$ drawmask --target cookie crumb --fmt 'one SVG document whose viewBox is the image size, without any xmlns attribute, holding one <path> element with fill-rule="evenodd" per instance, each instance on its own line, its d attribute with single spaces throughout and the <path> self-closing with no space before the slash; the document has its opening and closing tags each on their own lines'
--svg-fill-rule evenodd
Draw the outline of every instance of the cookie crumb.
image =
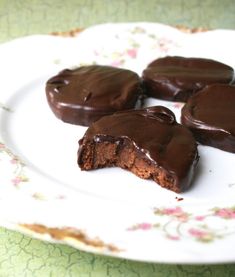
<svg viewBox="0 0 235 277">
<path fill-rule="evenodd" d="M 175 197 L 175 198 L 177 201 L 181 201 L 185 199 L 181 197 L 180 197 Z"/>
</svg>

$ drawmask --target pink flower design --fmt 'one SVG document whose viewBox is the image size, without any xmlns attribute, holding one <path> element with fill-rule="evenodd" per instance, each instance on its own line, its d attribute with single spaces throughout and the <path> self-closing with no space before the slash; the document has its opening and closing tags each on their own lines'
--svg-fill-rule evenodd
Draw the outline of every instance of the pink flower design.
<svg viewBox="0 0 235 277">
<path fill-rule="evenodd" d="M 215 215 L 221 217 L 225 219 L 235 219 L 235 209 L 233 208 L 223 208 L 221 209 L 216 209 L 215 211 Z"/>
<path fill-rule="evenodd" d="M 198 240 L 204 242 L 209 242 L 213 240 L 214 236 L 211 232 L 206 231 L 194 228 L 190 228 L 188 231 L 189 234 Z"/>
<path fill-rule="evenodd" d="M 174 42 L 173 41 L 168 39 L 164 37 L 160 38 L 159 38 L 158 42 L 158 46 L 162 52 L 163 52 L 167 53 L 174 44 Z"/>
<path fill-rule="evenodd" d="M 151 229 L 152 225 L 149 223 L 143 223 L 139 224 L 139 229 L 143 230 L 147 230 Z"/>
<path fill-rule="evenodd" d="M 221 239 L 226 236 L 227 236 L 231 233 L 226 231 L 226 227 L 223 232 L 223 230 L 212 229 L 214 228 L 210 224 L 210 220 L 207 225 L 207 219 L 212 217 L 213 218 L 219 217 L 220 221 L 224 219 L 235 219 L 235 207 L 224 208 L 220 208 L 216 207 L 211 210 L 214 211 L 203 215 L 198 215 L 185 212 L 179 205 L 175 207 L 155 208 L 153 211 L 157 217 L 164 217 L 167 221 L 152 223 L 147 223 L 145 222 L 136 224 L 126 230 L 130 231 L 147 230 L 155 231 L 153 230 L 162 231 L 165 235 L 165 237 L 171 240 L 180 240 L 185 237 L 189 238 L 201 243 L 207 243 L 215 241 L 217 239 Z M 198 222 L 203 221 L 203 224 Z"/>
<path fill-rule="evenodd" d="M 155 210 L 155 214 L 164 215 L 172 216 L 173 217 L 178 218 L 176 219 L 182 222 L 184 222 L 188 220 L 189 214 L 185 212 L 179 207 L 175 207 L 173 208 L 169 208 L 159 209 Z"/>
<path fill-rule="evenodd" d="M 12 184 L 15 186 L 19 185 L 19 184 L 22 180 L 20 176 L 19 176 L 15 177 L 15 178 L 11 180 Z"/>
<path fill-rule="evenodd" d="M 144 231 L 153 229 L 153 228 L 158 226 L 158 224 L 154 225 L 156 224 L 153 224 L 144 222 L 142 223 L 138 223 L 138 224 L 131 226 L 133 227 L 128 228 L 129 231 L 133 231 L 140 230 Z"/>
<path fill-rule="evenodd" d="M 205 218 L 205 216 L 195 216 L 195 219 L 198 221 L 203 221 Z"/>
<path fill-rule="evenodd" d="M 198 238 L 202 237 L 207 234 L 205 231 L 202 231 L 198 229 L 192 228 L 191 228 L 188 230 L 189 234 L 193 235 L 191 236 L 200 237 Z"/>
<path fill-rule="evenodd" d="M 111 64 L 111 66 L 117 67 L 122 65 L 124 62 L 124 60 L 114 60 Z"/>
<path fill-rule="evenodd" d="M 166 215 L 178 215 L 182 213 L 183 212 L 181 208 L 179 207 L 176 207 L 172 208 L 166 208 L 162 210 L 162 213 Z"/>
<path fill-rule="evenodd" d="M 13 179 L 11 181 L 13 185 L 17 187 L 21 182 L 27 182 L 28 180 L 28 178 L 27 177 L 22 175 L 19 175 L 17 176 Z"/>
<path fill-rule="evenodd" d="M 0 149 L 4 149 L 5 147 L 6 146 L 2 143 L 0 143 Z"/>
<path fill-rule="evenodd" d="M 129 56 L 129 57 L 133 58 L 133 59 L 137 57 L 137 49 L 131 48 L 133 49 L 127 49 L 127 53 Z"/>
<path fill-rule="evenodd" d="M 10 162 L 13 164 L 16 164 L 20 161 L 18 159 L 14 157 L 15 158 L 12 158 Z"/>
</svg>

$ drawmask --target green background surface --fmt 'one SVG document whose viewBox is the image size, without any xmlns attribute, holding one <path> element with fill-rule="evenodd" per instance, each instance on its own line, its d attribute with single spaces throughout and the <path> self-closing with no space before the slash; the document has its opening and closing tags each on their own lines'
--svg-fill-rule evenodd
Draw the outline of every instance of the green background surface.
<svg viewBox="0 0 235 277">
<path fill-rule="evenodd" d="M 147 0 L 143 1 L 139 0 L 76 0 L 65 1 L 59 0 L 44 1 L 34 0 L 0 0 L 0 42 L 5 42 L 17 37 L 38 33 L 45 34 L 56 31 L 66 31 L 80 27 L 81 28 L 104 22 L 122 22 L 143 21 L 160 22 L 173 25 L 183 25 L 188 27 L 225 28 L 235 29 L 235 0 Z M 67 246 L 48 243 L 29 238 L 21 234 L 0 228 L 0 277 L 43 276 L 79 276 L 83 277 L 106 276 L 154 277 L 164 277 L 173 276 L 182 277 L 186 276 L 195 277 L 225 276 L 231 277 L 235 276 L 235 264 L 221 265 L 168 265 L 137 262 L 105 257 L 82 252 Z"/>
<path fill-rule="evenodd" d="M 47 33 L 55 31 L 65 31 L 79 27 L 86 27 L 95 24 L 106 22 L 146 21 L 159 22 L 175 25 L 185 25 L 189 27 L 226 28 L 235 28 L 235 0 L 128 0 L 53 0 L 49 1 L 37 0 L 0 0 L 0 41 L 5 41 L 20 36 L 37 33 Z"/>
<path fill-rule="evenodd" d="M 0 276 L 13 276 L 42 277 L 46 276 L 55 277 L 65 276 L 94 277 L 125 277 L 169 277 L 173 276 L 182 277 L 225 277 L 235 277 L 235 265 L 213 265 L 209 266 L 203 265 L 199 266 L 185 265 L 168 265 L 147 263 L 143 263 L 114 258 L 100 256 L 86 253 L 67 246 L 55 244 L 49 244 L 45 242 L 29 238 L 21 234 L 3 229 L 1 229 L 0 238 Z"/>
</svg>

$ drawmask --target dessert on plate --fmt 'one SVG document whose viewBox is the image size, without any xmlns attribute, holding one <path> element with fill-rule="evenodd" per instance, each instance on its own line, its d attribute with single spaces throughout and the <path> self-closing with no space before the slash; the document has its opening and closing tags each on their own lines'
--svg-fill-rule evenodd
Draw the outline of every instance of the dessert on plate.
<svg viewBox="0 0 235 277">
<path fill-rule="evenodd" d="M 216 85 L 212 85 L 205 88 L 190 98 L 182 109 L 181 122 L 192 131 L 197 141 L 203 144 L 218 148 L 222 150 L 235 153 L 235 86 L 218 84 Z"/>
<path fill-rule="evenodd" d="M 233 68 L 220 62 L 214 60 L 202 58 L 188 58 L 177 56 L 167 56 L 155 60 L 149 64 L 143 72 L 143 79 L 147 95 L 156 98 L 172 101 L 186 102 L 189 98 L 191 96 L 206 86 L 212 84 L 230 84 L 233 82 L 234 74 Z"/>
<path fill-rule="evenodd" d="M 84 66 L 74 69 L 66 69 L 48 80 L 46 86 L 46 95 L 50 107 L 56 116 L 63 121 L 68 123 L 86 126 L 97 120 L 103 116 L 111 114 L 117 111 L 128 109 L 133 109 L 142 105 L 143 97 L 143 92 L 140 77 L 134 72 L 130 70 L 108 66 L 98 65 L 92 65 L 88 66 Z"/>
<path fill-rule="evenodd" d="M 83 138 L 79 141 L 78 160 L 79 167 L 83 170 L 91 170 L 106 167 L 117 166 L 130 171 L 142 178 L 147 179 L 152 179 L 161 186 L 176 192 L 181 192 L 190 187 L 195 167 L 199 159 L 196 142 L 190 130 L 176 122 L 174 114 L 169 109 L 162 106 L 155 106 L 142 109 L 118 112 L 112 115 L 106 116 L 95 122 L 88 128 Z"/>
</svg>

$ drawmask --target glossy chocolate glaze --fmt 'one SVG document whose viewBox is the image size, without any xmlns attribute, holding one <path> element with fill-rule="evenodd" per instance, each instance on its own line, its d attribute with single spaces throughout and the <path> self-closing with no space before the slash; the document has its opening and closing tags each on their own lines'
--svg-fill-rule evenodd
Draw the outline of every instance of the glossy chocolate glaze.
<svg viewBox="0 0 235 277">
<path fill-rule="evenodd" d="M 62 71 L 57 75 L 48 80 L 46 86 L 46 93 L 48 102 L 55 115 L 62 120 L 69 123 L 88 126 L 93 122 L 105 115 L 111 114 L 117 111 L 134 108 L 139 104 L 139 100 L 142 100 L 142 90 L 140 78 L 137 74 L 129 70 L 111 67 L 111 66 L 92 65 L 90 66 L 85 66 L 72 70 L 67 69 Z"/>
<path fill-rule="evenodd" d="M 146 89 L 146 92 L 149 96 L 172 101 L 179 101 L 186 102 L 188 98 L 207 85 L 218 83 L 226 84 L 230 84 L 233 82 L 234 74 L 234 70 L 229 66 L 214 60 L 199 58 L 187 58 L 175 56 L 168 56 L 156 60 L 149 64 L 147 68 L 143 71 L 143 78 Z"/>
<path fill-rule="evenodd" d="M 199 92 L 191 98 L 188 101 L 182 109 L 181 121 L 185 126 L 189 127 L 195 136 L 196 140 L 203 144 L 218 148 L 226 151 L 235 153 L 235 86 L 227 85 L 210 85 Z"/>
<path fill-rule="evenodd" d="M 176 122 L 174 114 L 167 108 L 160 106 L 145 108 L 146 109 L 124 111 L 116 113 L 110 116 L 105 116 L 91 125 L 88 129 L 80 143 L 78 154 L 78 164 L 82 165 L 82 158 L 83 148 L 88 143 L 96 143 L 108 141 L 114 142 L 122 145 L 127 140 L 131 141 L 138 152 L 145 157 L 143 158 L 171 174 L 174 181 L 174 185 L 178 188 L 177 191 L 183 191 L 189 187 L 193 176 L 194 168 L 197 163 L 198 159 L 197 144 L 191 132 L 186 128 Z"/>
</svg>

